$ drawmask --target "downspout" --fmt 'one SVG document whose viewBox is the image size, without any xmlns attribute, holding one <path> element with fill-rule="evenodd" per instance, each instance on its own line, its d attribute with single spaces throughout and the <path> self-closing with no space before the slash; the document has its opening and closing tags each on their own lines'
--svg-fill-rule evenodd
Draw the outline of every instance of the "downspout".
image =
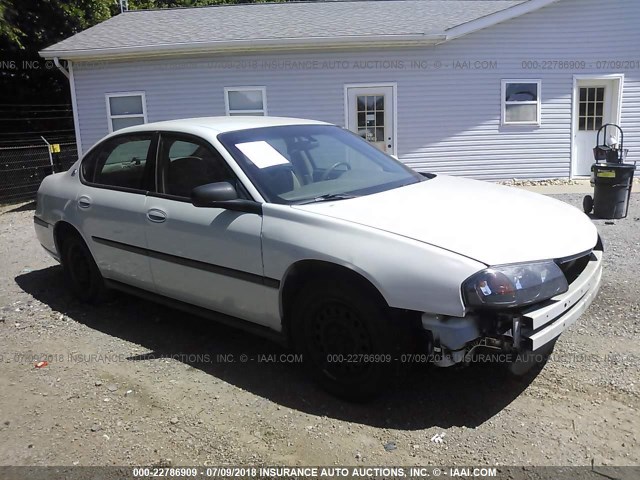
<svg viewBox="0 0 640 480">
<path fill-rule="evenodd" d="M 72 110 L 76 143 L 77 149 L 78 159 L 82 158 L 82 150 L 78 117 L 77 108 L 77 104 L 75 88 L 75 84 L 73 76 L 73 70 L 71 61 L 68 62 L 69 66 L 69 70 L 65 69 L 61 64 L 57 56 L 52 58 L 55 65 L 69 81 L 72 105 Z"/>
<path fill-rule="evenodd" d="M 56 67 L 64 74 L 67 79 L 70 79 L 70 75 L 68 71 L 60 64 L 59 59 L 58 57 L 53 57 L 53 61 Z"/>
</svg>

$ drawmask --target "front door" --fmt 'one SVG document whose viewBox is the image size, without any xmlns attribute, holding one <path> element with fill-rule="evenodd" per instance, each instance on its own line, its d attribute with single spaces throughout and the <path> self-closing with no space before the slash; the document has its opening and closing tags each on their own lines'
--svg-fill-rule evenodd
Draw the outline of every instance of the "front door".
<svg viewBox="0 0 640 480">
<path fill-rule="evenodd" d="M 219 153 L 199 138 L 177 134 L 161 133 L 158 152 L 158 192 L 148 194 L 146 205 L 146 230 L 151 269 L 157 292 L 162 295 L 275 328 L 279 327 L 279 318 L 274 318 L 265 307 L 267 288 L 264 284 L 261 245 L 262 217 L 256 214 L 232 211 L 219 208 L 197 208 L 188 200 L 193 187 L 213 182 L 228 181 L 239 185 L 235 176 Z"/>
<path fill-rule="evenodd" d="M 596 145 L 596 137 L 598 129 L 606 123 L 616 123 L 618 118 L 618 97 L 619 79 L 590 79 L 586 80 L 578 80 L 574 123 L 575 141 L 574 162 L 575 167 L 574 176 L 585 176 L 590 175 L 590 168 L 594 162 L 593 149 Z M 601 137 L 601 143 L 605 140 Z"/>
<path fill-rule="evenodd" d="M 396 155 L 396 147 L 394 141 L 394 103 L 393 86 L 366 87 L 356 86 L 348 86 L 346 90 L 347 112 L 347 128 L 361 136 L 382 151 L 390 155 Z"/>
</svg>

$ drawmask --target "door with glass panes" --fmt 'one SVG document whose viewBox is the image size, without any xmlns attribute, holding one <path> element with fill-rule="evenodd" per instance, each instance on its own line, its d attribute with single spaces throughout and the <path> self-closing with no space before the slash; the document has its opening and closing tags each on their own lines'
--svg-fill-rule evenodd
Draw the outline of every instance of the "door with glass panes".
<svg viewBox="0 0 640 480">
<path fill-rule="evenodd" d="M 617 80 L 596 79 L 578 80 L 575 115 L 574 122 L 575 144 L 575 168 L 574 175 L 581 176 L 590 175 L 590 168 L 594 162 L 593 149 L 596 145 L 597 130 L 604 124 L 617 122 L 617 92 L 618 84 Z M 601 138 L 601 143 L 605 140 L 610 140 Z M 609 133 L 616 133 L 613 129 Z"/>
<path fill-rule="evenodd" d="M 394 140 L 394 103 L 393 86 L 348 86 L 346 90 L 347 112 L 347 128 L 356 133 L 382 151 L 390 155 L 396 155 L 396 148 Z"/>
</svg>

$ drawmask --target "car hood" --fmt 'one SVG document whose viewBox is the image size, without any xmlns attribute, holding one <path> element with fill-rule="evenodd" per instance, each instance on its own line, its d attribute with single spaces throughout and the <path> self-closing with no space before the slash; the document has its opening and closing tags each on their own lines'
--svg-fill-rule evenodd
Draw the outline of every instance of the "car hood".
<svg viewBox="0 0 640 480">
<path fill-rule="evenodd" d="M 298 205 L 294 208 L 351 222 L 403 236 L 449 250 L 489 265 L 562 258 L 593 249 L 597 241 L 597 230 L 589 218 L 578 209 L 560 201 L 520 189 L 474 180 L 444 176 L 438 176 L 427 181 L 371 195 L 345 200 Z"/>
</svg>

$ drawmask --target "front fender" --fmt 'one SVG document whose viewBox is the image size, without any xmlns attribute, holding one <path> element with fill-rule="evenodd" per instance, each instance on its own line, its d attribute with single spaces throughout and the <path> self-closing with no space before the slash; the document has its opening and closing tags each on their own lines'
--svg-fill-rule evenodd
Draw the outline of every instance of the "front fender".
<svg viewBox="0 0 640 480">
<path fill-rule="evenodd" d="M 263 204 L 263 257 L 265 277 L 283 280 L 290 265 L 302 260 L 317 260 L 331 263 L 351 269 L 365 278 L 377 288 L 389 306 L 399 308 L 445 315 L 464 316 L 465 309 L 461 293 L 461 285 L 464 280 L 485 267 L 482 263 L 440 248 L 387 232 L 281 205 Z"/>
</svg>

